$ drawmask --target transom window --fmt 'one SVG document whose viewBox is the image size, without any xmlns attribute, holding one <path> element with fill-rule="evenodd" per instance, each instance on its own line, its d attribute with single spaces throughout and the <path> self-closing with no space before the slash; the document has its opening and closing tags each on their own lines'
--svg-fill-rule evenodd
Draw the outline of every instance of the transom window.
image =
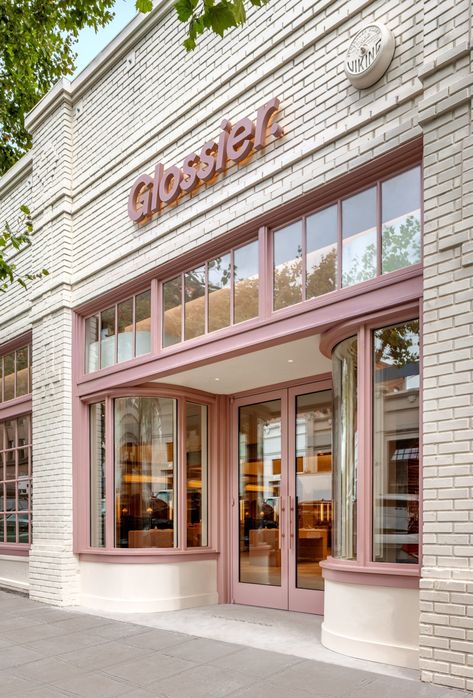
<svg viewBox="0 0 473 698">
<path fill-rule="evenodd" d="M 31 345 L 26 345 L 0 357 L 0 402 L 6 402 L 15 398 L 27 395 L 31 392 Z"/>
<path fill-rule="evenodd" d="M 31 544 L 31 484 L 32 462 L 31 433 L 31 418 L 29 414 L 13 419 L 0 422 L 0 543 L 21 544 Z"/>
<path fill-rule="evenodd" d="M 85 340 L 86 346 L 85 369 L 87 373 L 151 352 L 151 294 L 148 290 L 113 305 L 86 319 L 85 324 Z"/>
<path fill-rule="evenodd" d="M 278 310 L 376 277 L 421 262 L 421 171 L 419 166 L 379 183 L 348 197 L 273 232 L 273 310 Z"/>
<path fill-rule="evenodd" d="M 204 263 L 163 283 L 163 346 L 166 347 L 257 317 L 259 313 L 259 244 L 255 240 Z"/>
</svg>

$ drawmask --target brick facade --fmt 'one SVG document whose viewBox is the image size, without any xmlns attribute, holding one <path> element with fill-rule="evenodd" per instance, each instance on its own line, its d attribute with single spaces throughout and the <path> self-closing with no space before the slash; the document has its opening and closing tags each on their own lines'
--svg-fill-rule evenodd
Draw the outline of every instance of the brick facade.
<svg viewBox="0 0 473 698">
<path fill-rule="evenodd" d="M 180 46 L 184 36 L 169 2 L 161 2 L 151 15 L 138 18 L 72 83 L 63 80 L 39 103 L 26 122 L 33 135 L 33 151 L 0 180 L 0 220 L 14 220 L 20 202 L 32 205 L 35 231 L 32 249 L 18 256 L 19 268 L 47 266 L 51 276 L 32 284 L 27 293 L 16 287 L 0 298 L 0 344 L 31 328 L 33 332 L 34 487 L 34 541 L 30 557 L 31 597 L 61 605 L 78 603 L 79 564 L 72 551 L 71 308 L 84 302 L 345 173 L 417 137 L 424 139 L 424 446 L 423 450 L 424 490 L 423 577 L 421 583 L 421 666 L 423 680 L 473 690 L 473 411 L 472 400 L 473 248 L 472 13 L 470 0 L 461 0 L 451 7 L 437 1 L 379 0 L 275 0 L 266 7 L 251 10 L 248 25 L 225 38 L 205 37 L 196 51 L 187 55 Z M 163 212 L 144 228 L 136 228 L 126 214 L 128 190 L 138 174 L 152 171 L 155 163 L 173 164 L 217 134 L 222 117 L 254 116 L 257 107 L 273 96 L 280 97 L 285 138 L 271 143 L 242 167 L 232 166 L 222 178 Z M 369 18 L 385 22 L 396 37 L 396 53 L 387 74 L 371 89 L 360 91 L 351 86 L 343 73 L 343 61 L 349 38 Z"/>
</svg>

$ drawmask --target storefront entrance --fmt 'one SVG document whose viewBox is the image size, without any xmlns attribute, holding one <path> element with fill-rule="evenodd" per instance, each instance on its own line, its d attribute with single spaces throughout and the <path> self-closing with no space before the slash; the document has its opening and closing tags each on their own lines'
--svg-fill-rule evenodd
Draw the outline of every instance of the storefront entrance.
<svg viewBox="0 0 473 698">
<path fill-rule="evenodd" d="M 320 564 L 330 553 L 332 533 L 332 451 L 331 438 L 332 416 L 332 394 L 330 384 L 326 381 L 280 390 L 274 390 L 234 400 L 233 415 L 234 490 L 233 495 L 233 598 L 236 603 L 266 606 L 321 614 L 323 610 L 323 581 Z"/>
</svg>

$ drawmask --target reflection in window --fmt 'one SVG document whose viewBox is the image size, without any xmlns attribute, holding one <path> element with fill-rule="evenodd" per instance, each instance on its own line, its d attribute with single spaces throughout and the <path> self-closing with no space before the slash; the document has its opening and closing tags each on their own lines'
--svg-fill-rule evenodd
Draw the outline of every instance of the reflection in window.
<svg viewBox="0 0 473 698">
<path fill-rule="evenodd" d="M 419 505 L 419 324 L 417 320 L 377 330 L 373 334 L 373 516 L 373 559 L 377 562 L 406 563 L 418 563 Z"/>
<path fill-rule="evenodd" d="M 90 546 L 95 547 L 105 547 L 105 519 L 106 511 L 105 488 L 105 402 L 90 405 L 89 416 L 90 442 Z"/>
<path fill-rule="evenodd" d="M 253 242 L 238 248 L 233 251 L 234 295 L 234 315 L 233 322 L 236 324 L 259 316 L 259 249 L 258 240 Z"/>
<path fill-rule="evenodd" d="M 162 284 L 163 308 L 163 347 L 169 347 L 182 341 L 202 336 L 205 332 L 213 332 L 258 316 L 259 312 L 259 268 L 258 241 L 254 241 L 207 262 L 198 268 L 186 272 Z M 185 305 L 184 318 L 182 316 L 182 290 L 184 286 Z M 183 322 L 185 327 L 183 339 L 181 329 Z"/>
<path fill-rule="evenodd" d="M 182 280 L 180 276 L 170 280 L 163 284 L 163 303 L 164 307 L 163 342 L 164 347 L 171 346 L 181 341 L 182 337 Z"/>
<path fill-rule="evenodd" d="M 213 260 L 208 263 L 208 331 L 212 332 L 231 325 L 230 309 L 231 305 L 231 257 L 229 253 Z"/>
<path fill-rule="evenodd" d="M 31 543 L 31 485 L 32 463 L 31 438 L 31 416 L 27 415 L 0 423 L 0 464 L 4 462 L 4 467 L 0 469 L 0 543 L 25 544 Z"/>
<path fill-rule="evenodd" d="M 306 222 L 307 239 L 306 244 L 306 298 L 316 297 L 337 289 L 337 206 L 335 205 L 307 217 Z"/>
<path fill-rule="evenodd" d="M 129 360 L 151 351 L 151 294 L 149 290 L 110 307 L 95 315 L 88 317 L 85 321 L 85 372 L 90 372 L 113 365 L 118 362 Z"/>
<path fill-rule="evenodd" d="M 176 437 L 177 408 L 175 399 L 159 397 L 129 397 L 115 399 L 115 470 L 116 548 L 171 548 L 177 544 L 175 483 L 177 458 Z"/>
<path fill-rule="evenodd" d="M 149 290 L 145 292 L 135 296 L 135 355 L 139 356 L 151 352 L 151 294 Z"/>
<path fill-rule="evenodd" d="M 118 362 L 131 359 L 133 356 L 133 299 L 131 298 L 117 305 L 118 342 Z"/>
<path fill-rule="evenodd" d="M 332 394 L 329 390 L 297 396 L 296 401 L 296 487 L 297 515 L 296 519 L 297 581 L 297 588 L 323 590 L 324 584 L 320 562 L 331 554 L 332 536 Z"/>
<path fill-rule="evenodd" d="M 274 231 L 273 238 L 273 309 L 277 310 L 303 301 L 302 288 L 303 269 L 302 250 L 302 237 L 303 229 L 301 220 L 284 228 Z"/>
<path fill-rule="evenodd" d="M 185 301 L 184 324 L 184 335 L 186 340 L 198 337 L 205 333 L 205 301 L 206 281 L 205 266 L 202 266 L 186 273 L 184 276 L 184 295 Z"/>
<path fill-rule="evenodd" d="M 414 264 L 421 262 L 420 219 L 421 181 L 421 171 L 419 166 L 382 183 L 382 274 Z"/>
<path fill-rule="evenodd" d="M 376 187 L 371 188 L 342 201 L 342 236 L 343 240 L 342 265 L 342 286 L 346 287 L 375 277 L 377 270 L 377 236 L 376 213 Z"/>
<path fill-rule="evenodd" d="M 115 306 L 114 306 L 101 312 L 101 321 L 100 332 L 101 344 L 100 348 L 101 354 L 101 368 L 107 367 L 114 364 L 116 362 L 115 353 Z"/>
<path fill-rule="evenodd" d="M 0 402 L 14 399 L 22 396 L 27 395 L 31 392 L 31 345 L 27 345 L 0 357 Z"/>
<path fill-rule="evenodd" d="M 187 547 L 193 547 L 205 546 L 208 544 L 207 531 L 207 406 L 187 402 L 186 419 L 186 466 L 187 490 L 186 494 L 187 504 Z"/>
<path fill-rule="evenodd" d="M 352 337 L 338 344 L 332 353 L 333 369 L 334 419 L 333 438 L 333 467 L 334 471 L 333 486 L 333 557 L 344 559 L 356 559 L 356 499 L 358 456 L 357 415 L 357 338 Z"/>
</svg>

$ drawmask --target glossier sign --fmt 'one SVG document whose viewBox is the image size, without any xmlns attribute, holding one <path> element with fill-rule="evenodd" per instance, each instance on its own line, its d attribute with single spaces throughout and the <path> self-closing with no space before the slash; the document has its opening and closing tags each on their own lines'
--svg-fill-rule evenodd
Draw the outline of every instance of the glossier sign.
<svg viewBox="0 0 473 698">
<path fill-rule="evenodd" d="M 274 98 L 258 108 L 255 121 L 247 117 L 241 119 L 233 125 L 225 118 L 220 125 L 221 131 L 216 139 L 205 143 L 199 153 L 191 152 L 185 157 L 181 166 L 174 165 L 166 168 L 160 163 L 155 165 L 154 176 L 142 173 L 136 180 L 131 189 L 128 200 L 128 213 L 130 218 L 137 223 L 141 222 L 160 212 L 163 207 L 174 203 L 182 196 L 190 193 L 203 184 L 208 183 L 221 173 L 224 173 L 230 162 L 241 163 L 255 152 L 264 148 L 270 135 L 279 139 L 283 134 L 283 130 L 275 119 L 280 103 L 278 98 Z"/>
</svg>

